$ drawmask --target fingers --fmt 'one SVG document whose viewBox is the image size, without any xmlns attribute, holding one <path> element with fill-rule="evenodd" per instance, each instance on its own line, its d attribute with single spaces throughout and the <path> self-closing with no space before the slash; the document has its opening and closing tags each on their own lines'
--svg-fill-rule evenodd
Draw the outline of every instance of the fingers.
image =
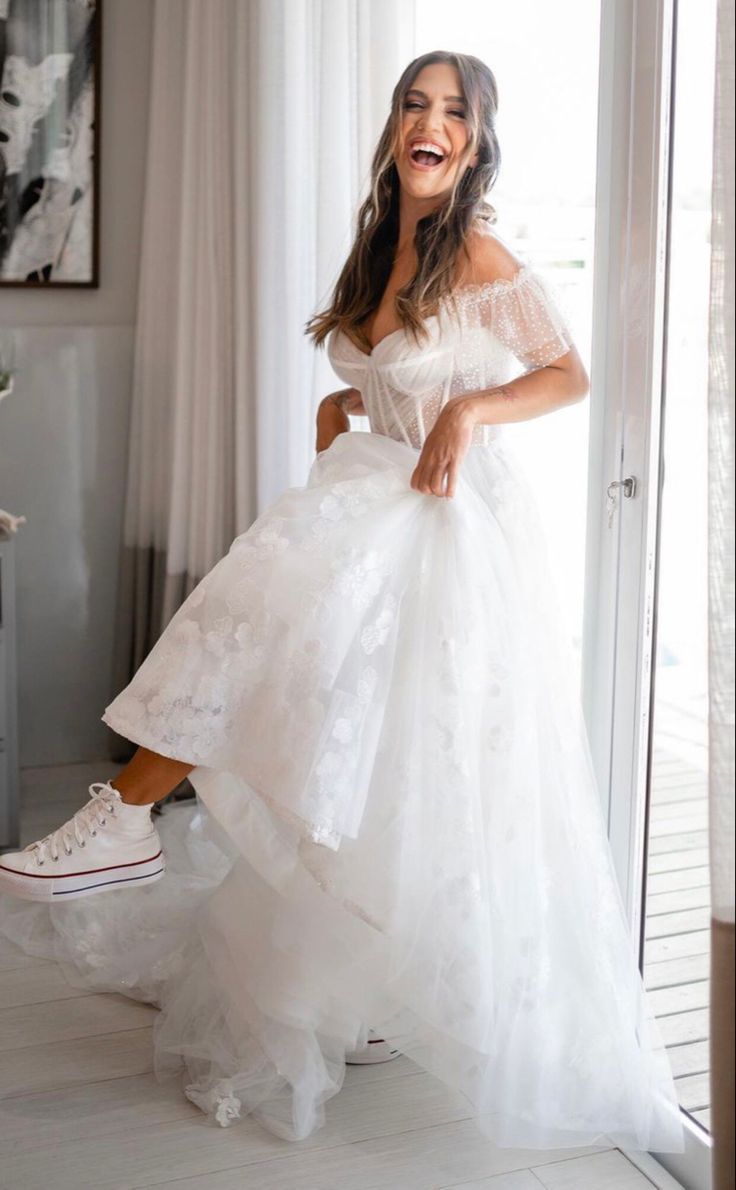
<svg viewBox="0 0 736 1190">
<path fill-rule="evenodd" d="M 443 462 L 435 465 L 431 473 L 430 484 L 431 493 L 437 496 L 445 496 L 445 477 L 447 469 L 447 463 Z"/>
<path fill-rule="evenodd" d="M 441 497 L 454 497 L 459 463 L 455 460 L 428 460 L 424 461 L 420 458 L 410 480 L 410 485 L 412 489 L 425 494 L 430 494 Z"/>
</svg>

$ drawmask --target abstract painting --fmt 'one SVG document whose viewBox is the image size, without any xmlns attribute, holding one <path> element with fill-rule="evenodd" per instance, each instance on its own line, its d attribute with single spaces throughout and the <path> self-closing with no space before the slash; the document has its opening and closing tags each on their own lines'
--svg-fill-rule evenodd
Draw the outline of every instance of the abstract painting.
<svg viewBox="0 0 736 1190">
<path fill-rule="evenodd" d="M 101 32 L 101 0 L 0 0 L 0 285 L 29 286 L 98 286 L 99 107 Z"/>
</svg>

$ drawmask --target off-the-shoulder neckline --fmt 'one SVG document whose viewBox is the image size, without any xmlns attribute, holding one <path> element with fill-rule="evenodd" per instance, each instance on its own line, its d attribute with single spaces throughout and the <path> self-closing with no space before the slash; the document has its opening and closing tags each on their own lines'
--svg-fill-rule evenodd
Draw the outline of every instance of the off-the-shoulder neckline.
<svg viewBox="0 0 736 1190">
<path fill-rule="evenodd" d="M 533 274 L 534 270 L 529 262 L 523 262 L 513 277 L 509 278 L 500 277 L 490 281 L 480 282 L 468 282 L 454 288 L 440 300 L 443 302 L 447 302 L 458 296 L 468 293 L 484 296 L 495 291 L 513 289 Z"/>
<path fill-rule="evenodd" d="M 474 295 L 479 298 L 486 297 L 496 291 L 512 290 L 533 273 L 532 266 L 526 261 L 519 268 L 512 278 L 505 278 L 501 277 L 490 281 L 480 282 L 467 282 L 455 287 L 442 297 L 439 302 L 441 307 L 451 304 L 453 300 L 467 296 Z M 363 351 L 350 337 L 343 333 L 348 343 L 365 359 L 370 360 L 384 343 L 405 332 L 406 328 L 402 326 L 390 331 L 374 344 L 370 352 Z M 439 315 L 430 315 L 425 321 L 430 322 L 436 320 Z"/>
</svg>

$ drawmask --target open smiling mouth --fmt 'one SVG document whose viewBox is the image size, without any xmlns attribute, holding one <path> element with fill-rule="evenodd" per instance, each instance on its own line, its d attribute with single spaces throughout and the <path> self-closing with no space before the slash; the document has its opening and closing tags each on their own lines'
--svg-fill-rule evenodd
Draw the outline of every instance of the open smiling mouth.
<svg viewBox="0 0 736 1190">
<path fill-rule="evenodd" d="M 411 164 L 416 168 L 424 170 L 436 168 L 445 162 L 445 155 L 439 147 L 428 142 L 416 142 L 409 150 L 409 159 Z"/>
</svg>

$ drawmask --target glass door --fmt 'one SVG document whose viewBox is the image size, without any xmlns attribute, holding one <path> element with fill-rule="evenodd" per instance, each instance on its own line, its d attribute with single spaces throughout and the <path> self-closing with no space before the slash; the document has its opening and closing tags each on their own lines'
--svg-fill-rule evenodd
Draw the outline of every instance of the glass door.
<svg viewBox="0 0 736 1190">
<path fill-rule="evenodd" d="M 707 623 L 708 333 L 713 103 L 716 30 L 716 0 L 678 0 L 676 10 L 671 169 L 667 263 L 666 343 L 661 442 L 661 474 L 655 606 L 655 644 L 651 720 L 643 955 L 645 976 L 673 1066 L 681 1106 L 707 1137 L 709 1126 L 709 1030 L 710 897 L 708 855 L 708 627 Z"/>
<path fill-rule="evenodd" d="M 706 597 L 706 419 L 710 190 L 715 24 L 715 0 L 603 0 L 596 261 L 607 262 L 596 293 L 599 375 L 607 396 L 591 429 L 591 481 L 589 505 L 589 578 L 584 657 L 588 714 L 595 732 L 596 763 L 608 796 L 609 834 L 645 981 L 670 1054 L 686 1128 L 686 1153 L 654 1156 L 687 1190 L 708 1190 L 710 1180 L 707 1087 L 709 897 L 707 840 Z"/>
</svg>

